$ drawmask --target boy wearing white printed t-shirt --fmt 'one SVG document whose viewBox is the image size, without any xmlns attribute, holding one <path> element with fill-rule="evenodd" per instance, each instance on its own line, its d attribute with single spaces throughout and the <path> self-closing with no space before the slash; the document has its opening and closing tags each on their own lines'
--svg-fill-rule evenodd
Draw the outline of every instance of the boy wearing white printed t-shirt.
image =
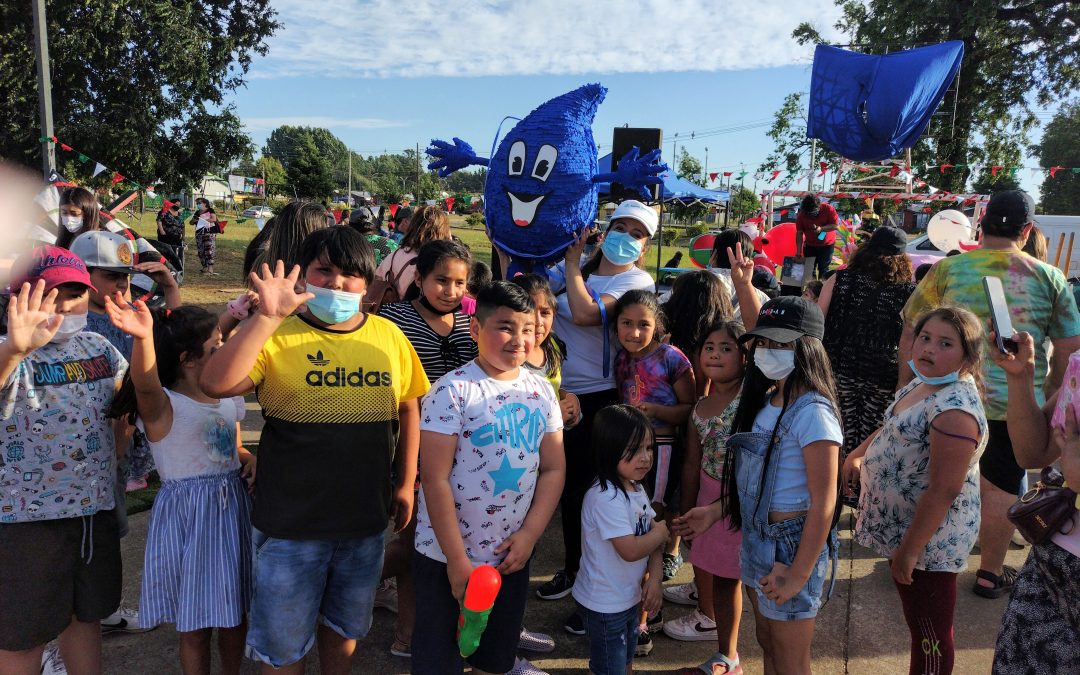
<svg viewBox="0 0 1080 675">
<path fill-rule="evenodd" d="M 502 574 L 503 581 L 477 651 L 467 659 L 474 673 L 504 673 L 513 668 L 529 581 L 529 563 L 534 545 L 551 518 L 563 486 L 565 468 L 560 410 L 549 382 L 521 366 L 534 344 L 535 313 L 529 293 L 508 282 L 495 282 L 480 291 L 470 330 L 479 347 L 479 358 L 437 380 L 424 400 L 421 418 L 421 487 L 413 571 L 417 597 L 425 600 L 425 621 L 417 622 L 412 639 L 412 674 L 461 672 L 463 665 L 455 640 L 458 615 L 469 576 L 475 565 L 490 564 Z"/>
</svg>

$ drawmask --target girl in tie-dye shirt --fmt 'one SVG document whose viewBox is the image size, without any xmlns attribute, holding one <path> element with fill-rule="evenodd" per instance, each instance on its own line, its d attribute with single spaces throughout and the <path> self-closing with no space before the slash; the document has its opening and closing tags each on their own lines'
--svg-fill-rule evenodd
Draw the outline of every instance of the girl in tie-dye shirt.
<svg viewBox="0 0 1080 675">
<path fill-rule="evenodd" d="M 662 331 L 662 316 L 656 294 L 646 291 L 635 290 L 625 293 L 616 304 L 613 318 L 622 350 L 615 358 L 615 378 L 621 401 L 642 411 L 653 425 L 656 443 L 653 469 L 646 481 L 647 489 L 652 488 L 653 503 L 662 507 L 679 481 L 671 475 L 673 466 L 680 466 L 681 460 L 675 442 L 676 430 L 687 422 L 696 393 L 693 369 L 687 357 L 677 348 L 660 342 L 658 338 Z"/>
</svg>

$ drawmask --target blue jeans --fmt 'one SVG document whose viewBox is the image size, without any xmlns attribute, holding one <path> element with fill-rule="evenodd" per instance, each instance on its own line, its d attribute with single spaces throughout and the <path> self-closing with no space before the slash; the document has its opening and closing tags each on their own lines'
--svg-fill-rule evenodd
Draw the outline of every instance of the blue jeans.
<svg viewBox="0 0 1080 675">
<path fill-rule="evenodd" d="M 254 593 L 251 605 L 247 642 L 247 657 L 278 667 L 295 663 L 304 657 L 314 644 L 317 621 L 327 626 L 346 639 L 362 639 L 370 628 L 376 587 L 380 579 L 383 561 L 384 533 L 362 538 L 337 540 L 295 540 L 272 538 L 253 528 L 254 566 Z"/>
<path fill-rule="evenodd" d="M 640 605 L 636 605 L 622 612 L 612 613 L 595 612 L 576 602 L 579 614 L 582 618 L 590 645 L 590 671 L 596 675 L 625 675 L 627 664 L 632 662 L 637 644 L 637 640 L 641 619 Z"/>
</svg>

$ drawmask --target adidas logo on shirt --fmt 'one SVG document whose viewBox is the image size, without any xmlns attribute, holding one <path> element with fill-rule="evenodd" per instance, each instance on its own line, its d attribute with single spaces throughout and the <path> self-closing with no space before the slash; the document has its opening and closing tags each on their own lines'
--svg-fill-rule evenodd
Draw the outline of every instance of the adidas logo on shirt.
<svg viewBox="0 0 1080 675">
<path fill-rule="evenodd" d="M 373 370 L 366 371 L 362 368 L 358 368 L 350 373 L 344 366 L 328 370 L 312 369 L 306 373 L 305 381 L 308 385 L 318 387 L 362 387 L 391 386 L 392 382 L 391 373 L 383 371 Z M 309 362 L 316 366 L 329 366 L 330 360 L 325 358 L 321 350 L 312 355 L 306 355 Z"/>
</svg>

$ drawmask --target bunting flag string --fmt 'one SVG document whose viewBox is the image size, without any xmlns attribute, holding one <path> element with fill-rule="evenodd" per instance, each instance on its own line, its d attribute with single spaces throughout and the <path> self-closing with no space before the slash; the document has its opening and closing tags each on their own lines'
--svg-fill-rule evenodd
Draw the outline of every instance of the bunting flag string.
<svg viewBox="0 0 1080 675">
<path fill-rule="evenodd" d="M 132 179 L 79 151 L 69 145 L 58 140 L 56 136 L 48 137 L 39 137 L 39 142 L 48 142 L 59 147 L 62 151 L 74 154 L 81 164 L 93 163 L 92 177 L 96 177 L 106 171 L 111 172 L 111 182 L 113 186 L 128 187 L 134 190 L 145 190 L 151 198 L 155 197 L 155 184 L 144 185 Z"/>
<path fill-rule="evenodd" d="M 969 205 L 978 202 L 986 202 L 990 199 L 988 195 L 972 194 L 955 194 L 944 191 L 938 191 L 931 193 L 903 193 L 887 194 L 880 192 L 838 192 L 777 189 L 770 192 L 761 193 L 762 198 L 773 197 L 791 197 L 800 198 L 811 195 L 827 199 L 888 199 L 898 204 L 903 201 L 951 201 Z"/>
</svg>

